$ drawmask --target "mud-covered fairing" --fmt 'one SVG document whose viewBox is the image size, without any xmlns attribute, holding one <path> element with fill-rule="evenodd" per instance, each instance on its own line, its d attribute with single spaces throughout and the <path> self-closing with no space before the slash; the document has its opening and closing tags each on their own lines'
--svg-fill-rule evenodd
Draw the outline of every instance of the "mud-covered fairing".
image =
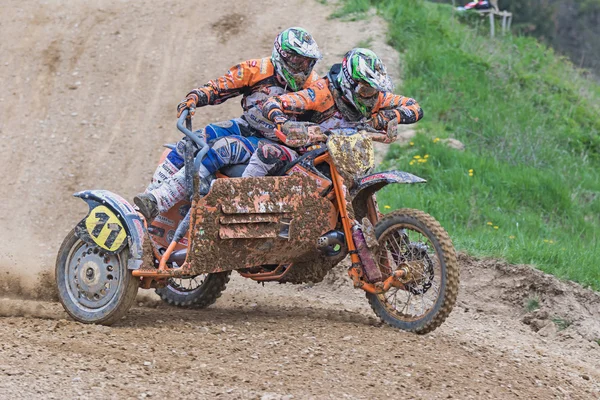
<svg viewBox="0 0 600 400">
<path fill-rule="evenodd" d="M 131 204 L 118 195 L 106 190 L 86 190 L 74 194 L 74 196 L 83 199 L 90 208 L 88 215 L 76 226 L 76 235 L 81 239 L 86 242 L 99 247 L 106 253 L 113 254 L 120 252 L 127 245 L 129 249 L 128 269 L 139 269 L 142 263 L 143 244 L 145 233 L 142 220 Z"/>
<path fill-rule="evenodd" d="M 328 149 L 336 167 L 347 183 L 350 187 L 354 181 L 362 176 L 374 166 L 374 147 L 371 139 L 361 133 L 357 133 L 349 136 L 339 135 L 331 135 L 327 143 Z"/>
<path fill-rule="evenodd" d="M 389 184 L 403 184 L 426 183 L 427 181 L 415 175 L 401 171 L 392 170 L 388 171 L 380 172 L 363 177 L 355 181 L 355 185 L 350 191 L 350 196 L 356 217 L 360 220 L 367 215 L 366 204 L 368 198 L 381 189 Z"/>
<path fill-rule="evenodd" d="M 337 211 L 330 201 L 320 196 L 316 182 L 306 176 L 294 175 L 290 176 L 234 179 L 219 179 L 214 182 L 209 193 L 196 204 L 193 213 L 191 237 L 191 247 L 186 263 L 192 274 L 197 274 L 237 269 L 267 264 L 290 263 L 317 257 L 316 242 L 318 237 L 335 227 L 337 220 Z"/>
</svg>

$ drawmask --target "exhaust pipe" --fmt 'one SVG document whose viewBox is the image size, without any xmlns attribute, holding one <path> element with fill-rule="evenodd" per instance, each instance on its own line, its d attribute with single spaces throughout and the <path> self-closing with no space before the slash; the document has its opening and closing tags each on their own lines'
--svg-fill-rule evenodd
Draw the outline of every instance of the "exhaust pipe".
<svg viewBox="0 0 600 400">
<path fill-rule="evenodd" d="M 334 230 L 329 232 L 322 236 L 317 239 L 317 248 L 324 256 L 329 257 L 334 257 L 338 256 L 341 252 L 347 252 L 347 248 L 344 233 L 338 230 Z"/>
</svg>

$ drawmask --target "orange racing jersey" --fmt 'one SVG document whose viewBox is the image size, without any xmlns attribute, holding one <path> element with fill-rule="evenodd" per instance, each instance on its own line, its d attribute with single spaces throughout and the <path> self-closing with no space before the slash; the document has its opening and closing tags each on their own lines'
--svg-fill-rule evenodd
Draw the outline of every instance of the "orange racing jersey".
<svg viewBox="0 0 600 400">
<path fill-rule="evenodd" d="M 234 66 L 224 75 L 207 83 L 201 87 L 192 90 L 186 97 L 194 97 L 198 107 L 220 104 L 233 97 L 242 96 L 241 104 L 244 111 L 244 119 L 254 128 L 260 131 L 264 136 L 271 138 L 274 127 L 272 123 L 263 117 L 261 109 L 264 102 L 270 97 L 282 95 L 288 92 L 286 82 L 278 77 L 270 57 L 248 60 Z M 304 88 L 308 87 L 318 79 L 318 75 L 313 71 L 305 83 Z"/>
<path fill-rule="evenodd" d="M 290 119 L 315 123 L 326 129 L 338 128 L 351 126 L 359 122 L 360 117 L 355 121 L 349 121 L 343 116 L 334 98 L 337 94 L 337 90 L 332 86 L 328 78 L 324 77 L 318 80 L 304 90 L 271 98 L 264 103 L 262 109 L 264 117 L 278 125 L 282 124 Z M 373 109 L 369 123 L 374 129 L 385 131 L 390 120 L 397 118 L 399 124 L 412 124 L 423 118 L 423 112 L 420 106 L 414 99 L 394 94 L 390 92 L 380 92 L 377 103 Z"/>
</svg>

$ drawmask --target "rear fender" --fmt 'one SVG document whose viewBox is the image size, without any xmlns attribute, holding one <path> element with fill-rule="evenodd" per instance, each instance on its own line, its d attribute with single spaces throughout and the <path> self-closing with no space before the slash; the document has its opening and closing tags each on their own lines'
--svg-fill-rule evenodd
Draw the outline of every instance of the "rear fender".
<svg viewBox="0 0 600 400">
<path fill-rule="evenodd" d="M 127 245 L 129 249 L 128 269 L 139 269 L 142 263 L 143 249 L 142 245 L 145 232 L 143 221 L 131 204 L 120 196 L 105 190 L 87 190 L 73 194 L 74 196 L 82 199 L 89 205 L 89 213 L 76 227 L 76 235 L 83 241 L 102 248 L 104 252 L 111 254 L 120 252 Z"/>
<path fill-rule="evenodd" d="M 366 216 L 366 207 L 367 201 L 373 194 L 389 184 L 403 184 L 426 183 L 426 180 L 406 172 L 393 170 L 373 174 L 363 177 L 357 180 L 357 185 L 350 190 L 350 194 L 354 210 L 359 220 Z"/>
</svg>

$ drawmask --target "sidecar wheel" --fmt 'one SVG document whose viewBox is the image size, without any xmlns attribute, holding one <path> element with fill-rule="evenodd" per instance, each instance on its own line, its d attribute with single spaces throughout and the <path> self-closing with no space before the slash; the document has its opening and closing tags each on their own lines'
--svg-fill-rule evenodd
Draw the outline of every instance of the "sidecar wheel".
<svg viewBox="0 0 600 400">
<path fill-rule="evenodd" d="M 83 323 L 109 325 L 113 324 L 122 318 L 134 302 L 139 286 L 139 280 L 135 278 L 127 267 L 128 251 L 127 246 L 118 254 L 108 254 L 98 247 L 87 243 L 78 238 L 74 229 L 66 236 L 59 250 L 56 263 L 55 276 L 58 291 L 59 299 L 67 313 L 76 320 Z"/>
<path fill-rule="evenodd" d="M 221 295 L 230 279 L 231 270 L 223 272 L 214 273 L 182 278 L 170 278 L 166 287 L 155 289 L 156 294 L 158 294 L 165 303 L 178 307 L 185 308 L 196 308 L 200 309 L 205 308 L 213 304 Z"/>
<path fill-rule="evenodd" d="M 447 233 L 439 223 L 430 215 L 416 209 L 401 209 L 388 214 L 377 223 L 375 230 L 379 245 L 374 251 L 375 260 L 385 280 L 397 269 L 401 268 L 408 271 L 408 279 L 403 288 L 394 287 L 380 295 L 365 293 L 374 312 L 385 322 L 391 326 L 420 334 L 431 332 L 441 325 L 450 313 L 456 301 L 459 284 L 459 268 L 454 248 Z"/>
</svg>

